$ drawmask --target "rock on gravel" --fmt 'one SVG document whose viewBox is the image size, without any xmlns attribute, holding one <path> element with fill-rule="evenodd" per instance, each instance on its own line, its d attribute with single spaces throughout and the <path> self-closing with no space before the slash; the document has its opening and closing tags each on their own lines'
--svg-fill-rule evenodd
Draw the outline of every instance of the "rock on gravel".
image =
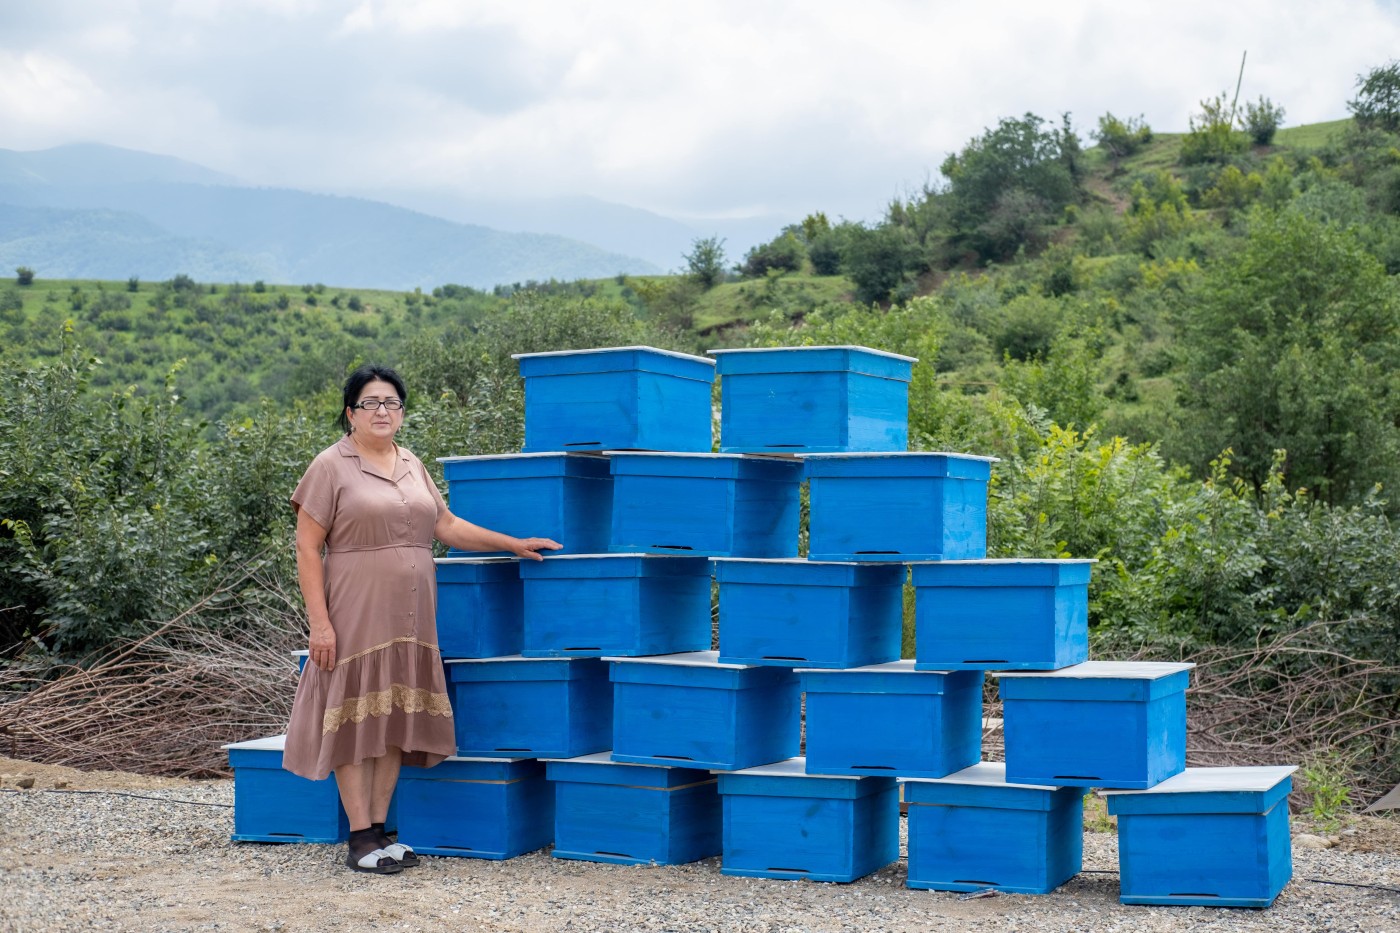
<svg viewBox="0 0 1400 933">
<path fill-rule="evenodd" d="M 718 858 L 678 867 L 628 867 L 552 859 L 546 850 L 503 862 L 425 857 L 423 866 L 392 876 L 359 875 L 342 867 L 342 846 L 232 844 L 232 782 L 154 779 L 131 775 L 83 773 L 0 758 L 0 931 L 288 931 L 437 930 L 496 931 L 812 933 L 947 931 L 1024 931 L 1028 933 L 1165 933 L 1169 931 L 1342 931 L 1400 933 L 1400 824 L 1389 818 L 1360 818 L 1327 849 L 1294 848 L 1294 879 L 1269 910 L 1186 907 L 1129 907 L 1118 903 L 1116 836 L 1107 832 L 1086 833 L 1083 873 L 1044 897 L 1005 895 L 963 900 L 955 893 L 908 890 L 903 860 L 848 886 L 722 876 Z"/>
</svg>

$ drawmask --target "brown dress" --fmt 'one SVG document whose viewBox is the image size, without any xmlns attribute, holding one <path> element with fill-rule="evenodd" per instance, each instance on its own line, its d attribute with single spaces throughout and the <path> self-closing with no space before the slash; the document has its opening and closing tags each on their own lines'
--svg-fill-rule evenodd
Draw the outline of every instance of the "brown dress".
<svg viewBox="0 0 1400 933">
<path fill-rule="evenodd" d="M 339 766 L 381 756 L 393 745 L 403 749 L 405 765 L 430 766 L 455 753 L 455 736 L 435 626 L 436 592 L 432 548 L 434 523 L 448 508 L 420 460 L 399 446 L 393 476 L 387 477 L 362 460 L 348 435 L 315 457 L 290 499 L 327 530 L 323 567 L 329 617 L 336 634 L 336 666 L 328 673 L 307 662 L 298 685 L 285 745 L 284 768 L 304 777 L 321 780 Z"/>
</svg>

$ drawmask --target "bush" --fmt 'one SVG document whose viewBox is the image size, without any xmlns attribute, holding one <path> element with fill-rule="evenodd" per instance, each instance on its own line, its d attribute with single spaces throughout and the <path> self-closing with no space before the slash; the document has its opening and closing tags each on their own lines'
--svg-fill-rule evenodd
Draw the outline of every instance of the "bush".
<svg viewBox="0 0 1400 933">
<path fill-rule="evenodd" d="M 806 250 L 803 245 L 792 232 L 786 232 L 770 242 L 754 247 L 747 253 L 740 271 L 747 277 L 762 277 L 772 270 L 783 272 L 796 272 L 801 270 L 803 262 L 806 257 Z"/>
<path fill-rule="evenodd" d="M 1201 101 L 1201 112 L 1191 117 L 1189 121 L 1190 130 L 1182 141 L 1179 159 L 1184 166 L 1209 162 L 1223 162 L 1248 148 L 1248 137 L 1233 128 L 1234 118 L 1227 103 L 1225 94 Z"/>
<path fill-rule="evenodd" d="M 35 277 L 35 273 L 33 269 L 25 266 L 16 267 L 17 284 L 21 286 L 31 286 Z"/>
<path fill-rule="evenodd" d="M 1285 116 L 1284 108 L 1274 104 L 1262 95 L 1257 103 L 1246 103 L 1244 116 L 1240 118 L 1241 128 L 1247 132 L 1256 145 L 1270 145 Z"/>
<path fill-rule="evenodd" d="M 1141 116 L 1122 121 L 1109 112 L 1099 118 L 1097 129 L 1090 134 L 1104 150 L 1115 160 L 1130 156 L 1152 140 L 1152 131 Z"/>
</svg>

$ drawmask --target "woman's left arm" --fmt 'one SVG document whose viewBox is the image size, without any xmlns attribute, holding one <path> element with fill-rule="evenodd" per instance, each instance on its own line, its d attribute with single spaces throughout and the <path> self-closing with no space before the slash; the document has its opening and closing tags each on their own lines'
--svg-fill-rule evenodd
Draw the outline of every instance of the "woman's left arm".
<svg viewBox="0 0 1400 933">
<path fill-rule="evenodd" d="M 539 537 L 518 538 L 472 524 L 449 512 L 443 512 L 434 526 L 434 537 L 455 549 L 470 551 L 505 551 L 527 559 L 542 560 L 541 550 L 558 550 L 563 546 L 551 539 Z"/>
</svg>

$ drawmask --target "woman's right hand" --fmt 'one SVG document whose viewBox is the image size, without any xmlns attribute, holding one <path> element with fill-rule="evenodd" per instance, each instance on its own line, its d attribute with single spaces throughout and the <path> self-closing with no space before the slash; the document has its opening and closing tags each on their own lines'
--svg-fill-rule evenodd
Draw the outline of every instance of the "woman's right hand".
<svg viewBox="0 0 1400 933">
<path fill-rule="evenodd" d="M 309 641 L 309 660 L 322 670 L 328 672 L 334 669 L 336 661 L 336 636 L 332 626 L 312 626 Z"/>
</svg>

